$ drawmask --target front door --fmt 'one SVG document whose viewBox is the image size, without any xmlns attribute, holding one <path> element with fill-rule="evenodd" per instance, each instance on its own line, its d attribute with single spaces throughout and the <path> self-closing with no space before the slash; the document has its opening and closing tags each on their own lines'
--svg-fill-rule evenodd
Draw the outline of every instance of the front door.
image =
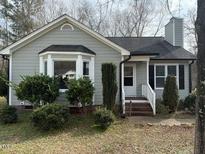
<svg viewBox="0 0 205 154">
<path fill-rule="evenodd" d="M 124 64 L 124 84 L 125 96 L 136 96 L 136 64 L 134 63 L 132 64 Z"/>
</svg>

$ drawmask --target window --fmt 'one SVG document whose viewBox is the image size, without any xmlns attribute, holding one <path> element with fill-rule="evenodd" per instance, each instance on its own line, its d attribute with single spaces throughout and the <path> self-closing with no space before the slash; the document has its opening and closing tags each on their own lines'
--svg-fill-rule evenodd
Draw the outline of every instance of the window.
<svg viewBox="0 0 205 154">
<path fill-rule="evenodd" d="M 60 89 L 67 89 L 67 87 L 65 83 L 68 79 L 74 79 L 76 74 L 76 62 L 74 61 L 55 61 L 54 64 L 54 73 L 55 77 L 58 77 L 60 81 Z"/>
<path fill-rule="evenodd" d="M 127 66 L 125 67 L 124 68 L 124 86 L 133 86 L 133 67 L 129 66 L 130 67 Z"/>
<path fill-rule="evenodd" d="M 179 65 L 179 89 L 181 90 L 185 88 L 185 87 L 184 80 L 185 82 L 184 75 L 184 65 Z"/>
<path fill-rule="evenodd" d="M 47 61 L 45 61 L 44 64 L 44 74 L 47 75 Z"/>
<path fill-rule="evenodd" d="M 154 88 L 154 65 L 149 65 L 149 83 L 152 88 L 153 90 Z"/>
<path fill-rule="evenodd" d="M 163 88 L 164 86 L 165 81 L 166 77 L 165 72 L 165 66 L 161 65 L 157 65 L 159 66 L 156 66 L 156 87 L 159 88 Z"/>
<path fill-rule="evenodd" d="M 89 77 L 89 62 L 85 61 L 83 63 L 83 76 Z"/>
<path fill-rule="evenodd" d="M 167 76 L 172 76 L 176 77 L 177 83 L 178 84 L 177 68 L 177 65 L 156 65 L 155 69 L 156 73 L 155 71 L 156 75 L 155 78 L 156 84 L 156 88 L 164 88 L 164 86 L 166 79 Z"/>
</svg>

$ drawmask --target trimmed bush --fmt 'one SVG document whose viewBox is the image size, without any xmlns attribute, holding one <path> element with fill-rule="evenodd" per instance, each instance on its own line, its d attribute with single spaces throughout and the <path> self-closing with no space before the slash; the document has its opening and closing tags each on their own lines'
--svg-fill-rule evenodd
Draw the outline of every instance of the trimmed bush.
<svg viewBox="0 0 205 154">
<path fill-rule="evenodd" d="M 7 105 L 6 98 L 4 97 L 0 97 L 0 109 L 6 105 Z"/>
<path fill-rule="evenodd" d="M 66 91 L 66 97 L 68 101 L 70 101 L 71 104 L 79 103 L 80 102 L 84 108 L 85 105 L 89 105 L 92 104 L 93 99 L 94 89 L 92 82 L 89 78 L 79 78 L 78 80 L 74 79 L 69 80 L 68 83 L 68 89 L 70 89 Z"/>
<path fill-rule="evenodd" d="M 102 77 L 103 93 L 103 103 L 106 108 L 113 111 L 114 109 L 116 99 L 117 89 L 116 72 L 116 66 L 114 64 L 110 63 L 106 63 L 102 64 Z"/>
<path fill-rule="evenodd" d="M 0 109 L 0 121 L 5 124 L 12 123 L 16 123 L 18 118 L 18 116 L 16 112 L 16 108 L 11 106 L 5 105 Z"/>
<path fill-rule="evenodd" d="M 70 114 L 69 113 L 69 109 L 63 105 L 54 103 L 52 104 L 48 104 L 36 109 L 36 110 L 33 111 L 31 116 L 31 120 L 35 127 L 38 127 L 39 129 L 46 130 L 57 129 L 63 127 L 64 125 L 68 120 Z"/>
<path fill-rule="evenodd" d="M 166 115 L 164 114 L 169 114 L 169 107 L 165 106 L 161 100 L 157 100 L 156 103 L 156 113 L 159 114 Z"/>
<path fill-rule="evenodd" d="M 168 106 L 171 112 L 175 112 L 176 111 L 177 105 L 179 101 L 178 88 L 176 82 L 176 78 L 173 76 L 169 76 L 166 78 L 166 82 L 164 87 L 163 96 L 163 102 L 165 106 Z"/>
<path fill-rule="evenodd" d="M 7 96 L 8 90 L 7 80 L 7 76 L 5 72 L 6 71 L 0 71 L 0 96 Z"/>
<path fill-rule="evenodd" d="M 59 97 L 59 86 L 57 80 L 45 75 L 35 75 L 33 76 L 26 76 L 22 77 L 22 81 L 20 83 L 17 87 L 15 87 L 16 92 L 16 96 L 17 96 L 19 100 L 25 101 L 25 100 L 30 102 L 36 106 L 40 106 L 40 102 L 42 102 L 42 104 L 50 103 L 54 102 L 57 97 L 58 95 Z"/>
<path fill-rule="evenodd" d="M 104 129 L 106 129 L 114 122 L 115 118 L 114 113 L 113 115 L 112 111 L 105 109 L 107 108 L 104 108 L 100 109 L 96 109 L 98 110 L 94 113 L 95 123 L 97 125 L 101 128 Z"/>
<path fill-rule="evenodd" d="M 197 97 L 196 94 L 197 93 L 192 92 L 194 93 L 192 93 L 185 98 L 184 103 L 184 108 L 187 108 L 190 112 L 195 113 L 195 108 L 196 102 L 195 102 Z"/>
</svg>

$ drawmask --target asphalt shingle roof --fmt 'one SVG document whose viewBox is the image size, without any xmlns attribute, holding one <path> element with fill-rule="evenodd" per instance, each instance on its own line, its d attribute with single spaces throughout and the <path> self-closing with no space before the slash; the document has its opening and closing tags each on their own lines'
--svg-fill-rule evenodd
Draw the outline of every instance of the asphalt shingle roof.
<svg viewBox="0 0 205 154">
<path fill-rule="evenodd" d="M 81 52 L 95 55 L 96 53 L 84 46 L 80 45 L 52 45 L 46 48 L 40 52 L 39 53 L 39 54 L 49 51 L 64 52 Z"/>
<path fill-rule="evenodd" d="M 163 37 L 108 37 L 106 38 L 117 44 L 130 51 L 131 53 L 131 55 L 155 55 L 157 56 L 150 58 L 152 59 L 156 59 L 161 60 L 159 59 L 176 60 L 193 60 L 197 58 L 191 53 L 183 48 L 179 46 L 174 46 L 169 43 L 166 41 L 165 41 Z"/>
</svg>

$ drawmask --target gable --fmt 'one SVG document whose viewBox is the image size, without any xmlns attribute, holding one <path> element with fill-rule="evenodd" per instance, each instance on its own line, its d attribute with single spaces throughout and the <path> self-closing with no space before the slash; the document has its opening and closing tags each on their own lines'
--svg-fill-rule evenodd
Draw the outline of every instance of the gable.
<svg viewBox="0 0 205 154">
<path fill-rule="evenodd" d="M 74 19 L 66 15 L 62 15 L 64 16 L 60 17 L 52 22 L 35 31 L 32 33 L 7 47 L 0 52 L 2 54 L 10 54 L 11 51 L 14 51 L 20 47 L 25 45 L 29 43 L 47 33 L 54 28 L 55 28 L 58 26 L 63 24 L 64 23 L 69 23 L 70 25 L 78 28 L 94 38 L 112 48 L 119 52 L 123 55 L 128 55 L 130 54 L 129 51 L 128 51 L 120 46 L 112 42 L 96 32 L 93 31 L 84 25 L 80 23 Z"/>
</svg>

